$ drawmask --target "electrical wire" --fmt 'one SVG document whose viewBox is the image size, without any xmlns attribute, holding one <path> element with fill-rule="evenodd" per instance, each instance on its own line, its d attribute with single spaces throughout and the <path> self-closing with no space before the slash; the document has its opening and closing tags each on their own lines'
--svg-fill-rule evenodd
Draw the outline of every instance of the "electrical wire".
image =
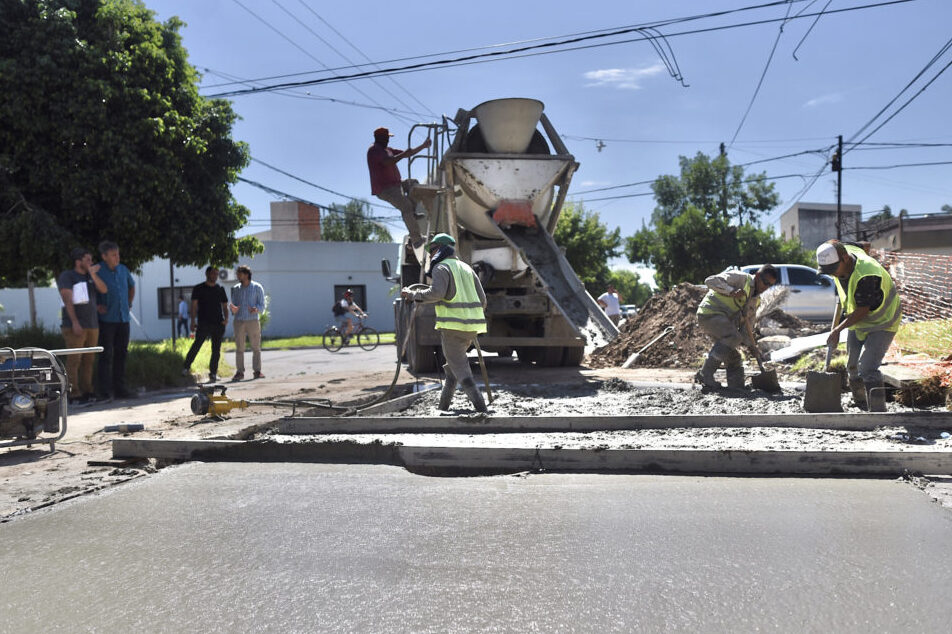
<svg viewBox="0 0 952 634">
<path fill-rule="evenodd" d="M 368 62 L 373 64 L 372 60 L 359 48 L 349 40 L 339 31 L 319 14 L 304 0 L 297 0 L 302 5 L 319 20 Z M 438 116 L 413 93 L 408 90 L 401 84 L 392 78 L 388 78 L 395 86 L 401 90 L 432 116 Z"/>
<path fill-rule="evenodd" d="M 453 59 L 443 59 L 400 67 L 354 73 L 294 82 L 288 82 L 250 89 L 228 91 L 206 96 L 213 98 L 224 98 L 310 85 L 333 83 L 367 77 L 416 72 L 438 68 L 449 68 L 504 59 L 517 59 L 539 55 L 583 50 L 593 48 L 645 41 L 650 37 L 643 32 L 645 27 L 632 27 L 611 32 L 507 50 L 467 56 Z M 668 38 L 676 36 L 697 34 L 774 23 L 787 18 L 776 18 L 684 31 L 664 36 Z M 640 33 L 639 37 L 609 42 L 570 47 L 553 51 L 539 50 L 625 34 L 634 32 Z M 879 2 L 829 11 L 826 14 L 841 13 L 912 2 L 917 0 L 886 0 Z M 812 17 L 816 14 L 805 14 L 800 17 Z M 771 6 L 778 3 L 771 3 L 763 6 Z"/>
<path fill-rule="evenodd" d="M 283 32 L 245 5 L 239 0 L 231 0 L 254 17 L 278 35 L 307 56 L 314 61 L 323 66 L 326 71 L 331 69 L 319 59 L 293 40 Z M 351 88 L 372 102 L 381 106 L 376 100 L 356 85 L 351 84 L 347 82 Z M 412 119 L 396 114 L 394 116 L 404 122 L 409 124 L 413 123 Z M 257 92 L 260 88 L 248 88 L 247 91 Z"/>
<path fill-rule="evenodd" d="M 951 37 L 914 77 L 882 108 L 855 133 L 851 137 L 844 145 L 844 155 L 857 145 L 865 141 L 904 109 L 952 65 L 952 60 L 944 67 L 916 93 L 894 112 L 871 131 L 858 141 L 853 141 L 858 137 L 868 128 L 874 124 L 900 97 L 934 65 L 938 62 L 939 58 L 952 48 L 952 39 Z"/>
<path fill-rule="evenodd" d="M 787 12 L 784 21 L 778 26 L 778 32 L 757 84 L 745 111 L 728 145 L 728 149 L 732 146 L 744 125 L 751 110 L 762 87 L 774 55 L 778 46 L 783 33 L 784 26 L 789 19 L 792 4 L 787 4 Z"/>
</svg>

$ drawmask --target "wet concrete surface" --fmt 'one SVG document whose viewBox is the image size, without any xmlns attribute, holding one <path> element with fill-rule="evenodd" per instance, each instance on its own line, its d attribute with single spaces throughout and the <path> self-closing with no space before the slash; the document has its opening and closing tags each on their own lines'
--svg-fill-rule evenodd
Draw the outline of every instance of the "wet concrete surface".
<svg viewBox="0 0 952 634">
<path fill-rule="evenodd" d="M 546 474 L 487 478 L 425 478 L 391 467 L 290 464 L 194 464 L 174 468 L 81 501 L 69 502 L 0 527 L 0 570 L 4 570 L 0 631 L 286 631 L 290 632 L 651 631 L 947 631 L 952 611 L 947 595 L 952 579 L 952 514 L 906 483 L 885 480 L 761 479 Z"/>
</svg>

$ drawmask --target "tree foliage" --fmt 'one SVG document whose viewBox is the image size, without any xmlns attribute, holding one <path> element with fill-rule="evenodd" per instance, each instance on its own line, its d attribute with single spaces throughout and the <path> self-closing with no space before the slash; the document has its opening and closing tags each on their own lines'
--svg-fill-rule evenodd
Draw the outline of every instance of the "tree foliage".
<svg viewBox="0 0 952 634">
<path fill-rule="evenodd" d="M 638 274 L 632 271 L 624 269 L 611 270 L 609 281 L 616 289 L 619 293 L 625 304 L 633 304 L 641 307 L 653 293 L 652 289 L 648 284 L 641 282 Z"/>
<path fill-rule="evenodd" d="M 778 204 L 779 200 L 772 183 L 767 183 L 764 175 L 745 177 L 741 166 L 731 166 L 724 154 L 712 159 L 699 152 L 693 159 L 680 157 L 681 175 L 677 177 L 669 175 L 660 176 L 653 185 L 657 205 L 651 223 L 626 239 L 625 253 L 629 261 L 649 264 L 656 269 L 655 279 L 660 287 L 668 288 L 681 282 L 696 282 L 729 266 L 773 262 L 815 264 L 798 240 L 787 241 L 775 235 L 772 228 L 762 229 L 755 225 L 760 215 Z"/>
<path fill-rule="evenodd" d="M 0 5 L 0 183 L 0 284 L 20 283 L 32 267 L 52 274 L 68 265 L 68 249 L 80 245 L 93 249 L 104 238 L 119 243 L 124 263 L 134 268 L 156 256 L 169 257 L 179 265 L 228 264 L 263 249 L 255 238 L 235 238 L 250 212 L 234 200 L 229 188 L 249 159 L 247 147 L 229 136 L 236 117 L 227 101 L 201 98 L 197 89 L 198 73 L 188 62 L 178 31 L 182 24 L 176 17 L 160 24 L 139 0 L 4 0 Z"/>
<path fill-rule="evenodd" d="M 761 214 L 777 205 L 780 201 L 772 183 L 767 183 L 765 173 L 745 177 L 743 167 L 731 165 L 725 153 L 712 159 L 699 151 L 694 158 L 679 157 L 680 176 L 663 175 L 656 179 L 652 185 L 657 205 L 652 216 L 653 225 L 667 224 L 691 206 L 701 211 L 707 219 L 721 218 L 726 221 L 734 219 L 740 224 L 759 222 Z"/>
<path fill-rule="evenodd" d="M 321 221 L 321 238 L 326 241 L 349 242 L 375 242 L 384 243 L 393 242 L 392 237 L 386 227 L 371 218 L 369 203 L 365 201 L 351 200 L 345 205 L 332 204 L 329 211 L 324 214 Z"/>
<path fill-rule="evenodd" d="M 589 292 L 595 296 L 601 294 L 609 281 L 611 274 L 608 265 L 608 260 L 619 255 L 622 242 L 619 227 L 611 231 L 600 220 L 598 213 L 585 211 L 582 203 L 565 203 L 553 234 L 555 242 L 564 249 L 566 258 Z"/>
</svg>

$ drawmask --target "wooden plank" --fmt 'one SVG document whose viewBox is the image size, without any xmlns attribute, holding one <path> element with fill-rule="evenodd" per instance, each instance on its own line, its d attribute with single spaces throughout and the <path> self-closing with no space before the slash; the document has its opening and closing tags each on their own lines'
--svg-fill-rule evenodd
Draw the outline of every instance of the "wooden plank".
<svg viewBox="0 0 952 634">
<path fill-rule="evenodd" d="M 541 470 L 567 472 L 634 472 L 676 474 L 768 476 L 784 475 L 805 476 L 864 476 L 891 477 L 907 474 L 952 474 L 952 452 L 770 451 L 682 450 L 627 450 L 486 448 L 470 447 L 399 447 L 398 451 L 407 469 L 424 472 L 431 471 L 445 474 L 475 472 L 511 472 Z"/>
<path fill-rule="evenodd" d="M 952 412 L 915 412 L 907 413 L 887 412 L 880 413 L 762 414 L 738 415 L 654 415 L 632 416 L 575 416 L 458 418 L 453 416 L 429 417 L 388 417 L 382 416 L 295 418 L 285 418 L 279 424 L 278 433 L 292 435 L 306 435 L 336 433 L 462 433 L 468 434 L 540 432 L 577 432 L 685 428 L 746 428 L 771 427 L 867 431 L 882 427 L 907 427 L 926 430 L 952 431 Z"/>
</svg>

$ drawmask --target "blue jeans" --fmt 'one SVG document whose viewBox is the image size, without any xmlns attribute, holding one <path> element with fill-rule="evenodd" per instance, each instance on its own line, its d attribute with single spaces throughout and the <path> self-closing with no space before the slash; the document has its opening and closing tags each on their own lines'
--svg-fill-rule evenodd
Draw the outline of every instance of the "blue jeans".
<svg viewBox="0 0 952 634">
<path fill-rule="evenodd" d="M 886 353 L 896 333 L 889 331 L 877 331 L 869 333 L 865 340 L 861 341 L 857 336 L 854 330 L 849 330 L 847 341 L 847 370 L 850 382 L 860 380 L 868 385 L 877 386 L 882 385 L 883 378 L 879 368 Z"/>
</svg>

